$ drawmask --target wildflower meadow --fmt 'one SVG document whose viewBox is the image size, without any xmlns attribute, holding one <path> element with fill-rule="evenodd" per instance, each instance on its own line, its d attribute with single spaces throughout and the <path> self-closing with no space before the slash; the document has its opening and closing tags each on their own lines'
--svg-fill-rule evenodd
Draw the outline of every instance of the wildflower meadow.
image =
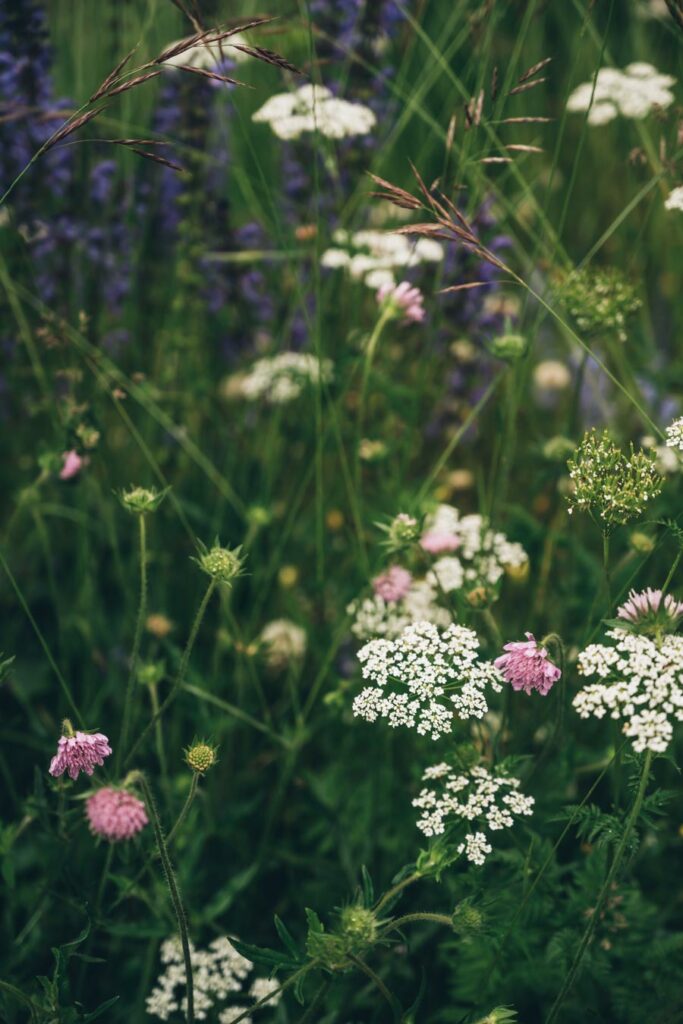
<svg viewBox="0 0 683 1024">
<path fill-rule="evenodd" d="M 271 0 L 0 0 L 0 869 L 0 1022 L 40 1024 L 194 1024 L 683 1024 L 683 0 Z"/>
</svg>

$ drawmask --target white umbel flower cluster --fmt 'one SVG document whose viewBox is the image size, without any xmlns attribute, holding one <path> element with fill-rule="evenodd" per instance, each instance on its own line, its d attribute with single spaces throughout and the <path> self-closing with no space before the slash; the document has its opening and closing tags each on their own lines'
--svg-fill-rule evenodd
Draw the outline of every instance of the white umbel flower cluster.
<svg viewBox="0 0 683 1024">
<path fill-rule="evenodd" d="M 334 246 L 324 252 L 321 259 L 322 266 L 331 269 L 341 268 L 347 270 L 352 278 L 363 281 L 368 287 L 376 288 L 397 283 L 393 270 L 409 268 L 425 263 L 439 263 L 443 258 L 445 252 L 441 244 L 427 237 L 411 241 L 404 235 L 370 229 L 352 233 L 339 228 L 333 235 Z"/>
<path fill-rule="evenodd" d="M 458 508 L 442 503 L 425 521 L 425 532 L 423 536 L 423 547 L 429 550 L 427 537 L 457 537 L 458 545 L 454 552 L 437 560 L 426 579 L 448 592 L 459 589 L 465 585 L 495 585 L 508 569 L 520 569 L 528 564 L 528 556 L 521 544 L 509 540 L 504 533 L 491 529 L 485 517 L 475 514 L 461 516 Z M 461 566 L 458 572 L 457 563 Z"/>
<path fill-rule="evenodd" d="M 392 728 L 403 726 L 415 729 L 421 735 L 430 735 L 433 741 L 450 732 L 455 717 L 465 720 L 475 717 L 480 719 L 489 711 L 485 692 L 488 686 L 498 693 L 502 688 L 502 676 L 492 663 L 481 662 L 478 658 L 479 639 L 473 630 L 454 624 L 442 632 L 430 622 L 418 622 L 406 627 L 396 640 L 375 639 L 364 645 L 358 653 L 363 679 L 373 684 L 364 688 L 353 702 L 353 714 L 371 722 L 384 718 Z"/>
<path fill-rule="evenodd" d="M 216 1004 L 239 995 L 242 1000 L 241 1004 L 224 1007 L 217 1016 L 221 1024 L 228 1024 L 247 1009 L 243 998 L 249 996 L 256 1002 L 279 985 L 261 977 L 254 979 L 250 988 L 245 990 L 245 985 L 254 964 L 238 953 L 227 938 L 218 938 L 211 943 L 206 950 L 200 950 L 190 945 L 193 970 L 195 1017 L 200 1020 L 206 1019 L 208 1014 Z M 173 1013 L 185 1013 L 187 1006 L 185 994 L 186 977 L 180 940 L 176 937 L 165 940 L 161 947 L 160 958 L 165 967 L 146 1003 L 147 1013 L 162 1020 L 168 1020 Z M 269 1005 L 275 1006 L 279 999 L 276 994 Z M 250 1024 L 249 1018 L 243 1024 Z"/>
<path fill-rule="evenodd" d="M 216 68 L 226 59 L 236 63 L 246 62 L 250 57 L 241 50 L 235 48 L 236 45 L 246 45 L 246 40 L 240 33 L 229 37 L 229 40 L 215 41 L 203 41 L 169 58 L 162 63 L 166 66 L 175 67 L 183 66 L 209 70 Z M 168 44 L 167 50 L 179 45 L 186 40 L 178 40 L 174 43 Z"/>
<path fill-rule="evenodd" d="M 437 603 L 437 592 L 435 586 L 423 580 L 413 581 L 407 594 L 398 601 L 386 601 L 378 594 L 363 598 L 359 598 L 347 605 L 347 613 L 353 617 L 351 631 L 359 640 L 367 640 L 376 637 L 391 639 L 398 637 L 408 625 L 421 621 L 429 622 L 443 628 L 449 627 L 451 620 L 451 614 Z"/>
<path fill-rule="evenodd" d="M 664 204 L 666 210 L 670 211 L 675 210 L 683 212 L 683 186 L 678 186 L 671 191 Z"/>
<path fill-rule="evenodd" d="M 238 378 L 237 394 L 249 401 L 256 401 L 262 399 L 272 404 L 285 404 L 299 397 L 308 384 L 331 380 L 333 370 L 331 361 L 326 359 L 321 362 L 318 358 L 311 354 L 287 351 L 272 357 L 265 357 L 255 361 L 248 372 Z"/>
<path fill-rule="evenodd" d="M 623 733 L 632 740 L 636 752 L 650 750 L 658 754 L 665 751 L 673 735 L 673 721 L 683 721 L 683 636 L 665 635 L 660 641 L 615 627 L 607 631 L 607 636 L 616 642 L 612 645 L 592 644 L 579 654 L 578 671 L 585 676 L 597 676 L 600 681 L 586 685 L 574 698 L 573 705 L 580 717 L 610 718 L 624 721 Z"/>
<path fill-rule="evenodd" d="M 634 119 L 644 119 L 654 107 L 666 108 L 674 102 L 674 94 L 670 91 L 676 80 L 673 76 L 659 73 L 650 63 L 637 62 L 628 65 L 623 71 L 607 67 L 599 69 L 595 83 L 587 82 L 578 86 L 569 97 L 567 108 L 570 112 L 588 112 L 588 123 L 594 126 L 604 125 L 620 115 Z"/>
<path fill-rule="evenodd" d="M 468 833 L 458 849 L 470 862 L 481 865 L 492 850 L 486 830 L 492 832 L 511 827 L 514 823 L 514 816 L 527 816 L 533 813 L 534 798 L 519 793 L 519 779 L 502 772 L 495 775 L 482 765 L 464 771 L 444 762 L 426 769 L 422 780 L 429 783 L 411 803 L 422 812 L 416 826 L 428 837 L 443 834 L 450 826 L 461 822 L 474 823 L 478 830 Z"/>
<path fill-rule="evenodd" d="M 683 452 L 683 417 L 679 417 L 666 427 L 666 443 L 667 447 Z"/>
<path fill-rule="evenodd" d="M 307 84 L 291 92 L 274 95 L 253 115 L 252 120 L 258 123 L 268 123 L 275 134 L 283 140 L 298 139 L 303 133 L 316 132 L 333 140 L 369 134 L 376 125 L 376 117 L 372 110 L 366 106 L 338 98 L 326 87 L 314 84 Z"/>
</svg>

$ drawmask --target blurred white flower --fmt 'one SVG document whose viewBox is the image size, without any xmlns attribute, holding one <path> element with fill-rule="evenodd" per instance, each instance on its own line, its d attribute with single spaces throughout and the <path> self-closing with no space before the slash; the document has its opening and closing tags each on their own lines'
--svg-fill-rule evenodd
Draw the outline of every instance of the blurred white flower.
<svg viewBox="0 0 683 1024">
<path fill-rule="evenodd" d="M 222 384 L 222 392 L 227 397 L 240 397 L 250 401 L 264 400 L 272 404 L 285 404 L 299 397 L 307 384 L 331 380 L 333 371 L 333 363 L 327 359 L 320 361 L 311 354 L 292 352 L 284 352 L 272 357 L 265 357 L 254 362 L 249 370 L 236 375 Z"/>
<path fill-rule="evenodd" d="M 615 68 L 604 67 L 599 70 L 595 80 L 581 84 L 571 93 L 566 108 L 571 112 L 588 112 L 588 123 L 594 126 L 604 125 L 620 115 L 634 119 L 641 119 L 647 116 L 654 107 L 666 108 L 674 102 L 674 96 L 670 88 L 677 82 L 673 76 L 659 73 L 655 67 L 645 62 L 636 62 L 628 65 L 623 71 Z"/>
<path fill-rule="evenodd" d="M 423 263 L 440 262 L 444 255 L 443 246 L 431 239 L 421 238 L 413 242 L 405 236 L 393 233 L 368 229 L 352 233 L 339 228 L 333 235 L 334 245 L 325 251 L 321 258 L 321 264 L 330 269 L 346 268 L 354 279 L 361 280 L 370 288 L 395 285 L 394 269 L 413 267 Z"/>
<path fill-rule="evenodd" d="M 664 205 L 666 210 L 674 210 L 683 211 L 683 186 L 678 186 L 672 190 L 666 200 Z"/>
<path fill-rule="evenodd" d="M 259 637 L 267 664 L 274 669 L 282 669 L 292 662 L 301 660 L 306 652 L 307 640 L 306 631 L 289 619 L 277 619 L 268 623 L 262 630 Z"/>
<path fill-rule="evenodd" d="M 368 134 L 376 126 L 376 117 L 371 109 L 359 103 L 353 103 L 338 98 L 326 87 L 314 84 L 307 84 L 291 92 L 274 95 L 253 115 L 252 120 L 258 123 L 268 123 L 275 134 L 281 139 L 288 140 L 299 138 L 305 132 L 317 132 L 329 138 L 338 139 Z"/>
</svg>

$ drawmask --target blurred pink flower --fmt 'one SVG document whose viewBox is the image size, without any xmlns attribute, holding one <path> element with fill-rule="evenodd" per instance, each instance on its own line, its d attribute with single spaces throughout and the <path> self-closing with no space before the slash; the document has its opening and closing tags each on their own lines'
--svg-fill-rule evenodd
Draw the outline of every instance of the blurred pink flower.
<svg viewBox="0 0 683 1024">
<path fill-rule="evenodd" d="M 49 771 L 55 777 L 60 776 L 66 771 L 72 780 L 76 780 L 81 770 L 90 777 L 96 765 L 103 765 L 105 757 L 112 753 L 107 737 L 99 733 L 91 734 L 78 731 L 69 735 L 63 735 L 58 741 L 58 751 L 51 761 Z"/>
<path fill-rule="evenodd" d="M 377 292 L 377 299 L 380 304 L 391 303 L 408 321 L 417 322 L 423 321 L 425 317 L 425 311 L 423 305 L 423 296 L 419 289 L 413 286 L 408 281 L 403 281 L 397 285 L 386 283 L 380 286 Z"/>
<path fill-rule="evenodd" d="M 504 645 L 504 649 L 507 653 L 498 657 L 494 663 L 515 691 L 523 690 L 530 695 L 533 689 L 545 696 L 561 676 L 561 670 L 549 660 L 547 650 L 539 646 L 533 635 L 527 631 L 525 642 L 511 642 Z"/>
<path fill-rule="evenodd" d="M 74 449 L 63 452 L 63 464 L 59 474 L 60 479 L 67 480 L 76 476 L 87 463 L 87 458 L 82 456 Z"/>
<path fill-rule="evenodd" d="M 98 790 L 86 799 L 86 813 L 92 833 L 110 841 L 118 841 L 133 838 L 148 822 L 144 803 L 129 791 L 112 787 L 105 787 Z"/>
<path fill-rule="evenodd" d="M 460 538 L 454 534 L 437 530 L 431 530 L 424 533 L 420 541 L 420 546 L 426 551 L 431 554 L 438 554 L 455 551 L 461 544 Z"/>
<path fill-rule="evenodd" d="M 659 617 L 676 621 L 683 615 L 683 604 L 670 595 L 663 596 L 661 589 L 648 588 L 644 591 L 639 593 L 632 589 L 629 594 L 628 600 L 618 608 L 617 615 L 620 618 L 635 624 L 647 619 Z"/>
<path fill-rule="evenodd" d="M 401 566 L 396 565 L 390 567 L 386 572 L 374 578 L 372 582 L 374 592 L 386 602 L 396 602 L 402 599 L 409 591 L 412 581 L 412 574 Z"/>
</svg>

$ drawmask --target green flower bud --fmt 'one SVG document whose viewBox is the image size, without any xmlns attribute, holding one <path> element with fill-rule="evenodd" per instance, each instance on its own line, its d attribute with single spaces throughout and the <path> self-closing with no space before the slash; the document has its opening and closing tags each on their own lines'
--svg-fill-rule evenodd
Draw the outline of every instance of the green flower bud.
<svg viewBox="0 0 683 1024">
<path fill-rule="evenodd" d="M 562 436 L 556 436 L 548 440 L 544 445 L 542 451 L 544 458 L 553 462 L 566 463 L 567 459 L 572 456 L 576 447 L 574 441 Z"/>
<path fill-rule="evenodd" d="M 217 540 L 211 549 L 201 548 L 200 557 L 196 560 L 202 570 L 218 582 L 231 584 L 233 580 L 241 574 L 242 570 L 241 548 L 230 549 L 222 547 Z"/>
<path fill-rule="evenodd" d="M 491 340 L 488 347 L 491 353 L 498 358 L 510 362 L 515 362 L 523 358 L 528 350 L 528 339 L 522 335 L 514 333 L 507 333 L 503 335 Z"/>
<path fill-rule="evenodd" d="M 154 662 L 142 663 L 137 668 L 137 680 L 141 685 L 150 686 L 156 685 L 164 678 L 166 671 L 164 662 Z"/>
<path fill-rule="evenodd" d="M 203 775 L 213 767 L 217 762 L 217 749 L 204 741 L 199 741 L 194 743 L 185 750 L 185 760 L 189 768 L 194 772 Z"/>
<path fill-rule="evenodd" d="M 340 919 L 341 932 L 354 944 L 358 944 L 362 946 L 370 945 L 375 941 L 377 933 L 377 925 L 375 916 L 371 910 L 358 905 L 353 905 L 344 908 L 341 912 Z"/>
<path fill-rule="evenodd" d="M 455 932 L 462 936 L 473 935 L 481 932 L 484 926 L 484 917 L 480 910 L 473 906 L 471 900 L 465 899 L 456 905 L 452 915 L 452 925 Z"/>
<path fill-rule="evenodd" d="M 641 531 L 633 531 L 629 537 L 629 543 L 632 549 L 638 553 L 643 554 L 649 554 L 655 549 L 655 539 Z"/>
<path fill-rule="evenodd" d="M 124 508 L 132 514 L 138 515 L 142 515 L 156 511 L 168 492 L 169 487 L 160 492 L 153 488 L 133 487 L 125 491 L 120 494 L 120 501 Z"/>
</svg>

